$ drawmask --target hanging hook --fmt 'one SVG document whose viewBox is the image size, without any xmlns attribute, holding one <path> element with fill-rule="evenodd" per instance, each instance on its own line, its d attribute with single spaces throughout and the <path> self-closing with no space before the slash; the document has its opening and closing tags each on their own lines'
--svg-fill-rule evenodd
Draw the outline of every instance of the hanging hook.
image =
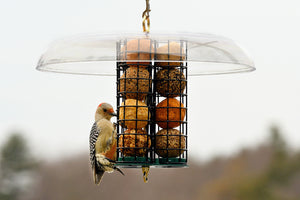
<svg viewBox="0 0 300 200">
<path fill-rule="evenodd" d="M 146 8 L 142 15 L 143 21 L 142 23 L 143 27 L 143 32 L 149 33 L 150 29 L 150 23 L 149 12 L 151 11 L 150 8 L 149 0 L 146 0 Z"/>
</svg>

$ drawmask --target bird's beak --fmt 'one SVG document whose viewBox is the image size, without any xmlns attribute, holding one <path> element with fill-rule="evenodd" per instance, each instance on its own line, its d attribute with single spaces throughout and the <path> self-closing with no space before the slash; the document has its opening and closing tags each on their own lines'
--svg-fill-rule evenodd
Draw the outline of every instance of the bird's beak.
<svg viewBox="0 0 300 200">
<path fill-rule="evenodd" d="M 113 112 L 111 113 L 110 114 L 110 115 L 115 116 L 116 116 L 118 115 L 114 112 Z"/>
</svg>

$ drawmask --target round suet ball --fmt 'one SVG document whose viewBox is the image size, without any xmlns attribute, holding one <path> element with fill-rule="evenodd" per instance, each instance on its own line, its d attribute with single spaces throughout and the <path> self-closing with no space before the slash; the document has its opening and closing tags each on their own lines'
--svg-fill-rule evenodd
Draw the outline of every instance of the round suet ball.
<svg viewBox="0 0 300 200">
<path fill-rule="evenodd" d="M 155 80 L 156 86 L 156 91 L 161 95 L 165 97 L 176 97 L 183 93 L 184 90 L 186 86 L 186 80 L 184 75 L 179 69 L 173 68 L 175 69 L 163 69 L 157 72 L 156 77 L 156 82 Z"/>
<path fill-rule="evenodd" d="M 120 135 L 119 140 L 119 147 L 125 147 L 120 149 L 120 150 L 124 155 L 125 156 L 145 156 L 147 149 L 149 149 L 151 145 L 151 143 L 150 136 L 148 136 L 146 131 L 144 130 L 127 129 L 124 133 L 125 134 Z"/>
<path fill-rule="evenodd" d="M 156 133 L 156 153 L 160 156 L 165 158 L 168 157 L 177 157 L 181 155 L 183 153 L 186 146 L 185 143 L 186 143 L 185 138 L 178 130 L 174 129 L 162 129 Z M 167 150 L 167 148 L 169 149 L 173 149 L 171 150 Z"/>
<path fill-rule="evenodd" d="M 172 98 L 168 98 L 157 104 L 156 109 L 155 115 L 156 119 L 156 123 L 162 128 L 168 129 L 177 127 L 178 126 L 181 124 L 185 117 L 186 109 L 185 109 L 183 104 L 179 101 L 176 99 Z"/>
<path fill-rule="evenodd" d="M 182 47 L 179 43 L 175 42 L 171 42 L 167 44 L 159 47 L 157 49 L 156 56 L 156 60 L 158 60 L 155 64 L 157 66 L 165 67 L 169 66 L 172 67 L 176 66 L 180 66 L 182 62 L 173 62 L 176 61 L 184 61 L 185 59 L 185 52 L 184 52 Z M 159 62 L 159 60 L 164 60 L 166 62 Z"/>
<path fill-rule="evenodd" d="M 147 95 L 147 94 L 152 83 L 152 80 L 150 76 L 149 78 L 149 73 L 147 69 L 145 68 L 133 67 L 129 67 L 122 75 L 120 79 L 120 87 L 119 91 L 121 92 L 121 95 L 127 97 L 125 98 L 144 100 Z"/>
<path fill-rule="evenodd" d="M 148 112 L 148 108 L 146 104 L 144 102 L 134 99 L 128 99 L 121 103 L 119 114 L 119 121 L 121 126 L 130 129 L 141 129 L 145 127 L 148 123 L 148 121 L 150 118 L 150 112 Z"/>
<path fill-rule="evenodd" d="M 149 39 L 133 39 L 133 40 L 126 41 L 128 42 L 121 48 L 121 57 L 123 60 L 127 60 L 126 63 L 132 66 L 136 66 L 136 64 L 141 64 L 140 67 L 148 67 L 146 66 L 152 63 L 150 62 L 141 62 L 139 61 L 146 60 L 152 60 L 154 51 L 154 47 L 152 41 Z M 128 60 L 135 60 L 135 62 L 131 62 Z"/>
</svg>

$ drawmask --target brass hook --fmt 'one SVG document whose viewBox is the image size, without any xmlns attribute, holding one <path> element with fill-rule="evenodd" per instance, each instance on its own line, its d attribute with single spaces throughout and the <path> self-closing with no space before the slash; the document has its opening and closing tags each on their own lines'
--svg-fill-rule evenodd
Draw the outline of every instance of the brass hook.
<svg viewBox="0 0 300 200">
<path fill-rule="evenodd" d="M 146 0 L 146 8 L 142 15 L 143 21 L 142 23 L 143 27 L 143 32 L 149 33 L 150 29 L 150 23 L 149 12 L 151 11 L 150 8 L 149 0 Z M 146 23 L 147 21 L 147 25 Z"/>
</svg>

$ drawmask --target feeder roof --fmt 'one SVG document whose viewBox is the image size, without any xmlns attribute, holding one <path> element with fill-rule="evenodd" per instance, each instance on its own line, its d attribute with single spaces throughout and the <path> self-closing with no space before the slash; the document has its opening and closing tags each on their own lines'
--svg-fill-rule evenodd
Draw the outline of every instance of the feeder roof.
<svg viewBox="0 0 300 200">
<path fill-rule="evenodd" d="M 164 63 L 187 63 L 188 69 L 188 75 L 195 76 L 199 75 L 247 72 L 255 70 L 254 64 L 240 47 L 235 44 L 232 40 L 212 34 L 186 33 L 151 33 L 147 34 L 143 33 L 116 33 L 114 34 L 93 34 L 70 37 L 53 42 L 39 60 L 37 67 L 38 70 L 62 73 L 115 76 L 116 70 L 116 62 L 146 62 L 153 63 L 157 62 Z M 130 40 L 133 45 L 129 45 Z"/>
</svg>

